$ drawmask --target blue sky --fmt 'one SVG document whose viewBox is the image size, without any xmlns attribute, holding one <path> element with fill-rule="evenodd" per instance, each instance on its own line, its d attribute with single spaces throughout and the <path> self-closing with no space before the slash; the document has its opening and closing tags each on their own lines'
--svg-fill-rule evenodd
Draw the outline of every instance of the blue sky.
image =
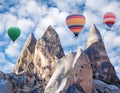
<svg viewBox="0 0 120 93">
<path fill-rule="evenodd" d="M 66 53 L 69 51 L 73 51 L 79 48 L 85 49 L 84 48 L 88 38 L 88 31 L 90 27 L 92 24 L 96 24 L 96 25 L 100 32 L 103 38 L 107 52 L 111 62 L 114 66 L 118 76 L 120 77 L 120 25 L 120 14 L 119 16 L 120 10 L 120 1 L 118 0 L 66 0 L 0 0 L 0 70 L 6 73 L 8 73 L 12 71 L 19 55 L 23 45 L 28 36 L 31 32 L 35 35 L 36 39 L 41 38 L 42 35 L 49 25 L 52 25 L 53 27 L 59 35 L 61 40 L 62 45 Z M 86 22 L 85 27 L 81 33 L 79 34 L 79 38 L 76 40 L 71 32 L 70 32 L 65 23 L 65 19 L 71 12 L 78 12 L 83 14 L 86 18 Z M 112 30 L 111 32 L 105 30 L 109 28 L 103 23 L 103 14 L 107 12 L 112 12 L 116 15 L 117 19 L 115 24 L 113 25 Z M 15 26 L 20 28 L 21 30 L 21 34 L 14 44 L 12 42 L 8 36 L 7 33 L 8 28 L 12 26 Z"/>
</svg>

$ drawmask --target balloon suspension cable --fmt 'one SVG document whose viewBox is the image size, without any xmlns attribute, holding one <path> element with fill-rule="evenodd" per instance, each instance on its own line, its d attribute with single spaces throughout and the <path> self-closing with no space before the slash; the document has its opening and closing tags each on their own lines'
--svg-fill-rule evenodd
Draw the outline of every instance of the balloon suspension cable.
<svg viewBox="0 0 120 93">
<path fill-rule="evenodd" d="M 73 36 L 73 38 L 78 39 L 79 36 Z"/>
<path fill-rule="evenodd" d="M 107 28 L 106 30 L 108 31 L 112 31 L 111 28 Z"/>
</svg>

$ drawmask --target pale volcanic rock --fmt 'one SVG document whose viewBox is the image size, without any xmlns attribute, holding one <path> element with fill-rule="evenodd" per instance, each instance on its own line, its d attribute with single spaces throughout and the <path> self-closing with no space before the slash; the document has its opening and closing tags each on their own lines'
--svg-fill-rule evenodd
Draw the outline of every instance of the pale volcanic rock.
<svg viewBox="0 0 120 93">
<path fill-rule="evenodd" d="M 97 79 L 95 79 L 93 80 L 94 84 L 94 87 L 99 91 L 102 93 L 120 93 L 120 91 L 119 87 L 115 86 L 116 85 L 111 85 L 110 83 L 110 85 L 105 83 L 105 82 L 102 81 Z"/>
<path fill-rule="evenodd" d="M 0 71 L 0 93 L 13 93 L 13 88 L 12 83 L 8 80 L 9 76 Z"/>
<path fill-rule="evenodd" d="M 0 79 L 0 93 L 13 93 L 13 89 L 12 85 L 8 80 L 4 79 Z"/>
<path fill-rule="evenodd" d="M 106 82 L 110 82 L 109 83 L 113 81 L 117 81 L 119 80 L 115 72 L 115 70 L 112 64 L 111 64 L 106 52 L 106 51 L 103 40 L 102 39 L 100 33 L 96 27 L 95 25 L 92 25 L 91 29 L 90 27 L 90 32 L 89 36 L 88 41 L 85 48 L 85 53 L 89 56 L 93 70 L 94 76 L 96 78 L 102 80 Z"/>
<path fill-rule="evenodd" d="M 78 90 L 75 91 L 78 91 L 79 90 L 79 92 L 74 92 L 77 93 L 82 93 L 80 92 L 87 93 L 93 93 L 93 84 L 92 77 L 93 77 L 92 73 L 92 69 L 89 58 L 88 57 L 83 51 L 79 50 L 78 49 L 77 53 L 73 52 L 74 53 L 70 53 L 65 56 L 59 61 L 56 69 L 46 87 L 45 92 L 46 93 L 70 93 L 68 92 L 70 89 L 71 85 L 74 85 L 71 87 L 76 87 L 76 89 L 78 88 Z M 77 87 L 75 86 L 79 86 Z"/>
<path fill-rule="evenodd" d="M 42 37 L 38 40 L 36 40 L 33 34 L 30 34 L 28 38 L 25 43 L 17 62 L 13 73 L 5 74 L 0 71 L 0 93 L 120 93 L 120 85 L 119 87 L 120 82 L 117 76 L 116 75 L 114 68 L 110 62 L 106 52 L 104 44 L 101 36 L 95 25 L 93 25 L 90 30 L 90 33 L 89 38 L 84 51 L 80 50 L 76 52 L 71 52 L 66 55 L 64 53 L 63 49 L 61 45 L 59 36 L 51 26 L 49 26 Z"/>
<path fill-rule="evenodd" d="M 59 36 L 58 35 L 52 27 L 53 26 L 49 26 L 42 37 L 42 38 L 37 41 L 35 49 L 34 62 L 35 67 L 35 71 L 39 76 L 43 78 L 47 81 L 49 81 L 49 80 L 53 73 L 56 67 L 56 63 L 58 59 L 62 58 L 64 56 L 64 52 L 61 45 Z"/>
<path fill-rule="evenodd" d="M 35 49 L 36 40 L 33 34 L 31 33 L 28 37 L 21 52 L 17 62 L 15 66 L 14 72 L 17 74 L 23 73 L 27 71 L 28 71 L 32 70 L 30 69 L 33 68 L 33 60 Z"/>
</svg>

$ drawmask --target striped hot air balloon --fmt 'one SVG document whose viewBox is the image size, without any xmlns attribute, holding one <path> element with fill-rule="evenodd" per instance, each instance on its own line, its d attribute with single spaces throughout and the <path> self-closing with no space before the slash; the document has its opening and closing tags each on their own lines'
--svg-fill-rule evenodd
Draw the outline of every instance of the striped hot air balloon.
<svg viewBox="0 0 120 93">
<path fill-rule="evenodd" d="M 104 19 L 104 23 L 110 28 L 112 27 L 116 20 L 116 18 L 115 14 L 112 13 L 112 12 L 108 12 L 104 14 L 104 18 L 102 19 Z"/>
<path fill-rule="evenodd" d="M 69 29 L 73 32 L 76 37 L 78 36 L 79 32 L 81 32 L 85 24 L 86 20 L 84 16 L 80 14 L 76 13 L 78 14 L 72 14 L 68 16 L 67 15 L 66 22 L 66 23 Z"/>
</svg>

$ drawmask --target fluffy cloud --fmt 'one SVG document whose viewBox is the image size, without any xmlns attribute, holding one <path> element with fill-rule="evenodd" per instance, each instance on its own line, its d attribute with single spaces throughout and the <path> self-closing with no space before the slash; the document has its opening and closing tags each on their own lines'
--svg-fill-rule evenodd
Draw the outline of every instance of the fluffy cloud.
<svg viewBox="0 0 120 93">
<path fill-rule="evenodd" d="M 3 46 L 4 44 L 4 42 L 0 41 L 0 46 Z"/>
<path fill-rule="evenodd" d="M 7 62 L 6 64 L 2 65 L 0 65 L 0 68 L 2 72 L 7 73 L 11 73 L 13 70 L 15 65 L 13 63 Z"/>
<path fill-rule="evenodd" d="M 101 18 L 100 20 L 100 16 L 97 14 L 95 14 L 91 11 L 87 9 L 87 10 L 84 11 L 84 14 L 86 18 L 86 22 L 85 26 L 88 27 L 89 27 L 93 24 L 99 24 L 103 22 L 99 21 L 103 19 Z M 91 19 L 92 19 L 92 20 L 91 21 Z"/>
<path fill-rule="evenodd" d="M 120 18 L 118 10 L 119 12 L 120 10 L 119 11 L 120 7 L 120 2 L 114 1 L 114 0 L 110 2 L 109 1 L 109 5 L 108 3 L 104 8 L 101 9 L 102 13 L 109 12 L 110 11 L 116 14 L 117 18 Z"/>
<path fill-rule="evenodd" d="M 120 69 L 120 65 L 118 64 L 119 65 L 115 66 L 115 69 L 117 73 L 117 75 L 119 78 L 120 80 L 120 71 L 119 73 Z"/>
<path fill-rule="evenodd" d="M 44 14 L 44 17 L 42 17 L 39 23 L 39 24 L 36 25 L 36 27 L 35 32 L 34 32 L 36 37 L 39 38 L 41 37 L 46 29 L 49 25 L 53 26 L 53 28 L 57 29 L 61 26 L 64 26 L 65 24 L 65 19 L 68 14 L 66 12 L 62 12 L 60 11 L 56 8 L 49 8 L 45 16 Z M 64 33 L 68 32 L 64 30 L 66 29 L 63 29 L 59 32 L 61 33 L 62 31 L 62 36 L 63 36 L 67 35 Z"/>
<path fill-rule="evenodd" d="M 54 2 L 58 9 L 59 9 L 63 11 L 70 12 L 74 12 L 78 11 L 81 12 L 81 9 L 84 9 L 80 6 L 84 5 L 85 0 L 74 0 L 76 1 L 70 0 L 62 0 L 64 1 L 53 0 L 53 4 Z"/>
<path fill-rule="evenodd" d="M 0 35 L 2 35 L 4 31 L 4 24 L 3 26 L 2 22 L 0 22 Z"/>
<path fill-rule="evenodd" d="M 90 1 L 92 0 L 86 0 L 86 4 L 85 2 L 87 8 L 91 8 L 90 9 L 99 11 L 100 10 L 107 6 L 109 4 L 109 0 L 100 0 L 98 1 L 94 0 Z"/>
<path fill-rule="evenodd" d="M 19 44 L 15 42 L 16 43 L 11 42 L 7 47 L 5 50 L 5 52 L 9 58 L 10 57 L 13 58 L 18 56 L 20 49 L 20 44 Z"/>
<path fill-rule="evenodd" d="M 17 23 L 17 27 L 19 27 L 21 31 L 21 33 L 20 37 L 22 40 L 26 39 L 26 35 L 27 37 L 28 33 L 33 32 L 33 29 L 35 25 L 34 24 L 32 20 L 23 18 L 24 19 L 18 19 Z"/>
<path fill-rule="evenodd" d="M 5 57 L 5 54 L 2 52 L 0 52 L 0 64 L 6 63 L 7 61 Z"/>
</svg>

